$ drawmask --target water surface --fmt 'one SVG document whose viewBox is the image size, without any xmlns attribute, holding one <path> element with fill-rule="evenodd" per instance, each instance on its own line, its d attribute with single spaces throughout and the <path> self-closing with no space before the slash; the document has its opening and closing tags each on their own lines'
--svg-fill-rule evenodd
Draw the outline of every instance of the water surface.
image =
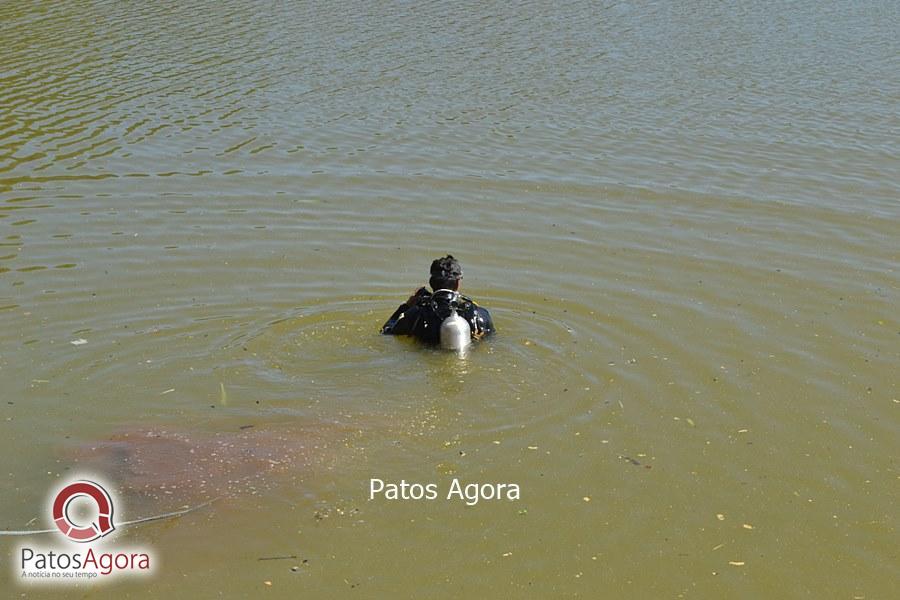
<svg viewBox="0 0 900 600">
<path fill-rule="evenodd" d="M 16 2 L 0 6 L 0 423 L 2 528 L 20 529 L 36 517 L 51 487 L 82 465 L 88 448 L 119 448 L 99 460 L 122 483 L 128 517 L 194 502 L 198 494 L 140 495 L 136 484 L 168 485 L 144 469 L 131 481 L 121 457 L 138 456 L 164 476 L 182 447 L 209 453 L 226 439 L 229 469 L 202 467 L 227 498 L 177 520 L 132 529 L 125 539 L 154 547 L 164 563 L 158 578 L 91 591 L 92 596 L 210 595 L 505 597 L 885 598 L 900 586 L 897 535 L 900 324 L 897 320 L 900 206 L 898 5 L 894 2 L 590 3 L 487 2 L 462 5 L 374 2 L 343 6 L 229 1 L 212 3 Z M 500 331 L 463 361 L 376 333 L 382 322 L 426 276 L 430 260 L 449 251 L 462 259 L 465 291 L 491 310 Z M 366 501 L 369 480 L 516 482 L 523 489 L 520 502 L 487 503 Z M 170 431 L 166 451 L 129 441 L 147 431 Z M 276 460 L 292 458 L 291 467 L 253 479 L 258 460 Z M 5 568 L 0 583 L 9 593 L 21 592 Z"/>
</svg>

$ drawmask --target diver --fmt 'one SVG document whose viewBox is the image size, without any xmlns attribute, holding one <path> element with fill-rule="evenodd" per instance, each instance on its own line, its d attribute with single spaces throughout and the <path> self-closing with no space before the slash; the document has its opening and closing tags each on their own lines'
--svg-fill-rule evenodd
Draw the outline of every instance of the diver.
<svg viewBox="0 0 900 600">
<path fill-rule="evenodd" d="M 419 288 L 394 313 L 382 327 L 381 333 L 392 335 L 411 335 L 426 343 L 440 345 L 444 348 L 462 350 L 473 340 L 477 340 L 493 333 L 495 329 L 489 312 L 458 292 L 462 273 L 460 263 L 451 255 L 432 261 L 430 272 L 431 293 L 424 287 Z"/>
</svg>

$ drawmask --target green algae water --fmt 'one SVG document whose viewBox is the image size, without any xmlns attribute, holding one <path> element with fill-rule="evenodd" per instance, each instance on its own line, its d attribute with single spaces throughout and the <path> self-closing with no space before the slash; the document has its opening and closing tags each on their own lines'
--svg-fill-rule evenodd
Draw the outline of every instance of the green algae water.
<svg viewBox="0 0 900 600">
<path fill-rule="evenodd" d="M 72 474 L 98 470 L 117 494 L 121 521 L 202 505 L 186 515 L 123 529 L 113 543 L 151 547 L 158 562 L 152 577 L 65 588 L 24 586 L 14 565 L 22 538 L 0 537 L 0 587 L 5 597 L 155 597 L 708 598 L 890 598 L 900 586 L 898 543 L 900 200 L 900 7 L 889 1 L 546 3 L 262 3 L 230 0 L 215 3 L 7 2 L 0 9 L 0 529 L 46 528 L 46 501 Z M 427 277 L 429 261 L 448 252 L 462 260 L 465 292 L 490 309 L 499 331 L 462 359 L 377 333 L 385 318 Z M 520 498 L 470 502 L 445 495 L 453 482 L 518 485 Z M 436 499 L 370 498 L 370 480 L 436 486 Z"/>
</svg>

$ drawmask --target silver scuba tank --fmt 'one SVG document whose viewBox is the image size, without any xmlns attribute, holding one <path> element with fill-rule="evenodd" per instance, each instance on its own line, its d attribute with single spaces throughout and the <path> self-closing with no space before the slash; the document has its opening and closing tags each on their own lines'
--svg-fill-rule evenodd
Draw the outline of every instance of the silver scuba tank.
<svg viewBox="0 0 900 600">
<path fill-rule="evenodd" d="M 451 308 L 451 312 L 449 316 L 444 319 L 440 328 L 440 344 L 442 348 L 450 350 L 464 350 L 471 342 L 471 329 L 469 323 L 462 317 L 458 315 L 455 308 Z"/>
<path fill-rule="evenodd" d="M 436 314 L 449 314 L 441 323 L 439 331 L 440 346 L 445 349 L 459 351 L 465 350 L 471 342 L 472 331 L 469 322 L 457 313 L 458 304 L 460 297 L 459 291 L 447 289 L 438 289 L 433 292 L 432 299 L 432 308 Z"/>
</svg>

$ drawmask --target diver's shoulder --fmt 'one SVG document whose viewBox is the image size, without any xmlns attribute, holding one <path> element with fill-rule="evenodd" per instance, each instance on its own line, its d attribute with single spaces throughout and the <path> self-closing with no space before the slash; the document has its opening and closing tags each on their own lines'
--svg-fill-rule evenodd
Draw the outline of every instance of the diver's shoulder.
<svg viewBox="0 0 900 600">
<path fill-rule="evenodd" d="M 468 306 L 480 310 L 487 311 L 487 309 L 472 298 L 464 295 L 460 295 L 459 300 L 460 305 L 464 306 Z"/>
<path fill-rule="evenodd" d="M 470 298 L 464 297 L 467 309 L 465 312 L 476 319 L 480 324 L 480 326 L 490 330 L 494 329 L 492 318 L 489 310 L 485 307 L 478 304 Z"/>
<path fill-rule="evenodd" d="M 489 310 L 482 306 L 474 305 L 474 310 L 476 314 L 486 322 L 491 323 L 492 321 L 491 315 Z"/>
<path fill-rule="evenodd" d="M 465 296 L 461 296 L 461 300 L 466 303 L 476 308 L 487 311 L 487 308 L 480 304 L 476 301 L 470 297 Z"/>
</svg>

